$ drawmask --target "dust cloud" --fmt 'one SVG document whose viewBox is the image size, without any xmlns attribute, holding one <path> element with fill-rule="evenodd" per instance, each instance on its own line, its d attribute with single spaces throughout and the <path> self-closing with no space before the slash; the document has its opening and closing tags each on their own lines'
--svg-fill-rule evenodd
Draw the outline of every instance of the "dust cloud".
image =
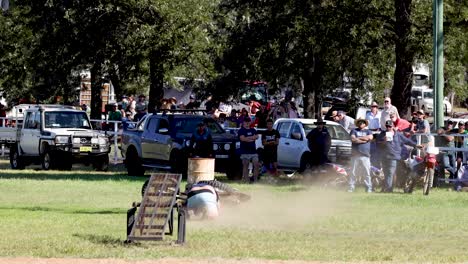
<svg viewBox="0 0 468 264">
<path fill-rule="evenodd" d="M 342 206 L 345 198 L 336 191 L 324 190 L 313 188 L 303 187 L 305 188 L 291 187 L 293 190 L 283 191 L 273 191 L 264 187 L 260 187 L 250 192 L 244 192 L 251 196 L 250 200 L 236 204 L 228 203 L 228 201 L 221 199 L 220 215 L 216 220 L 190 221 L 188 224 L 194 227 L 226 227 L 244 228 L 266 230 L 282 230 L 301 229 L 312 223 L 336 212 L 336 210 Z"/>
</svg>

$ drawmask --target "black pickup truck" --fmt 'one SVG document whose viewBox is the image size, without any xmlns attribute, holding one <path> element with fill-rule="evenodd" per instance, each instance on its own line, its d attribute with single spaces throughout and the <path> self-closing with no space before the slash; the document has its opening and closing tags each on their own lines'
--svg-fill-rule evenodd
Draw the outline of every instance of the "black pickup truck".
<svg viewBox="0 0 468 264">
<path fill-rule="evenodd" d="M 190 139 L 199 122 L 205 122 L 211 133 L 213 140 L 213 149 L 215 160 L 215 171 L 225 173 L 229 179 L 240 179 L 242 174 L 242 166 L 238 154 L 239 142 L 236 136 L 227 132 L 213 119 L 209 117 L 201 115 L 170 113 L 162 113 L 160 114 L 148 114 L 132 129 L 124 129 L 122 136 L 122 155 L 125 159 L 125 164 L 129 175 L 136 176 L 144 174 L 146 168 L 153 168 L 163 170 L 167 170 L 177 173 L 181 173 L 186 177 L 190 143 Z"/>
</svg>

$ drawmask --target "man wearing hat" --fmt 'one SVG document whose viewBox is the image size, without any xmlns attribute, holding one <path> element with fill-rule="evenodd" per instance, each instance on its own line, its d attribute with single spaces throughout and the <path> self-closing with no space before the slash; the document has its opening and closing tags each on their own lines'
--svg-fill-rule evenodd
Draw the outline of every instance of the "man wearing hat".
<svg viewBox="0 0 468 264">
<path fill-rule="evenodd" d="M 377 131 L 380 129 L 380 125 L 381 113 L 378 108 L 379 106 L 374 100 L 371 105 L 371 110 L 366 113 L 366 119 L 368 122 L 368 126 L 369 130 L 373 131 Z"/>
<path fill-rule="evenodd" d="M 349 192 L 353 192 L 355 188 L 356 177 L 359 171 L 363 173 L 364 181 L 368 193 L 372 192 L 372 183 L 370 169 L 371 169 L 370 158 L 371 142 L 373 138 L 372 132 L 367 128 L 368 124 L 367 120 L 360 118 L 355 120 L 355 124 L 356 128 L 352 129 L 350 133 L 351 139 L 353 146 L 352 169 L 350 174 L 349 187 Z"/>
<path fill-rule="evenodd" d="M 320 166 L 328 162 L 329 162 L 328 155 L 331 145 L 331 137 L 328 130 L 325 126 L 326 122 L 324 122 L 320 117 L 314 124 L 318 126 L 313 129 L 308 133 L 306 137 L 308 141 L 308 146 L 311 152 L 311 164 L 315 166 Z"/>
<path fill-rule="evenodd" d="M 381 150 L 381 157 L 382 167 L 385 178 L 385 187 L 381 190 L 384 192 L 393 192 L 393 175 L 395 174 L 397 163 L 401 158 L 402 149 L 405 145 L 409 145 L 415 147 L 421 148 L 423 146 L 415 144 L 417 143 L 407 138 L 400 132 L 394 128 L 394 123 L 390 120 L 386 120 L 385 125 L 386 131 L 383 131 L 378 135 L 377 140 Z"/>
</svg>

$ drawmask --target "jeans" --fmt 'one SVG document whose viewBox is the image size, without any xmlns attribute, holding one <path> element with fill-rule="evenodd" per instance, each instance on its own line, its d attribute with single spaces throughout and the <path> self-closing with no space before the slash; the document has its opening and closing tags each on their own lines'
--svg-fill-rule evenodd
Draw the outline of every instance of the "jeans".
<svg viewBox="0 0 468 264">
<path fill-rule="evenodd" d="M 447 152 L 449 153 L 442 153 L 443 155 L 443 164 L 444 168 L 442 168 L 440 175 L 440 176 L 445 177 L 444 173 L 444 169 L 447 169 L 450 173 L 450 178 L 455 178 L 454 175 L 456 163 L 455 157 L 455 153 L 451 152 Z"/>
<path fill-rule="evenodd" d="M 372 191 L 372 183 L 370 171 L 370 158 L 366 156 L 355 156 L 352 161 L 353 165 L 350 176 L 349 182 L 349 186 L 351 190 L 354 190 L 356 181 L 356 176 L 357 176 L 359 172 L 363 173 L 363 179 L 368 191 Z"/>
<path fill-rule="evenodd" d="M 384 191 L 388 192 L 392 192 L 393 190 L 393 176 L 395 173 L 397 164 L 397 160 L 383 158 L 382 161 L 382 167 L 385 178 L 385 186 L 386 184 Z"/>
</svg>

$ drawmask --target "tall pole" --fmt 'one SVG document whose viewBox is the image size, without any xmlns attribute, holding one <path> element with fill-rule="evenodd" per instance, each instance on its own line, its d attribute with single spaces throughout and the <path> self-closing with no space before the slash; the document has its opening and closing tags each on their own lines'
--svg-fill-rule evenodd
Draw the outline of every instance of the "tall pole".
<svg viewBox="0 0 468 264">
<path fill-rule="evenodd" d="M 444 125 L 444 109 L 445 107 L 443 102 L 444 94 L 444 81 L 443 68 L 444 64 L 443 47 L 443 42 L 444 38 L 443 33 L 443 0 L 433 0 L 433 33 L 434 37 L 433 58 L 433 81 L 435 94 L 434 99 L 434 120 L 435 128 L 438 128 Z"/>
</svg>

